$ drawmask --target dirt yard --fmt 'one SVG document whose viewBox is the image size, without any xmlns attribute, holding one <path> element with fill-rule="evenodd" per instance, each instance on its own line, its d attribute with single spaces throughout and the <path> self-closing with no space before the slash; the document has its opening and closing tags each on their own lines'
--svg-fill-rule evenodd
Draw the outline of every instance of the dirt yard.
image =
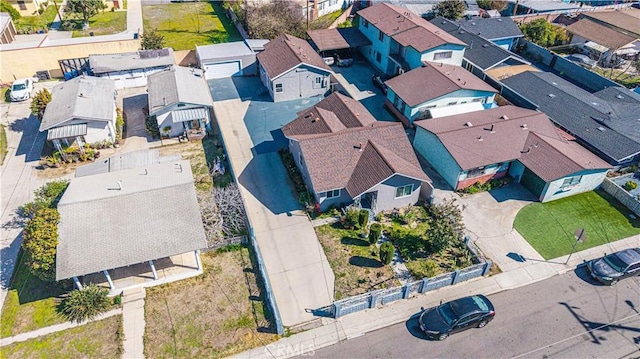
<svg viewBox="0 0 640 359">
<path fill-rule="evenodd" d="M 266 345 L 278 338 L 266 317 L 264 302 L 256 281 L 258 274 L 254 272 L 247 248 L 223 253 L 208 252 L 202 255 L 204 274 L 198 277 L 148 289 L 145 304 L 146 329 L 145 334 L 145 356 L 149 358 L 217 358 L 226 357 L 256 347 Z"/>
</svg>

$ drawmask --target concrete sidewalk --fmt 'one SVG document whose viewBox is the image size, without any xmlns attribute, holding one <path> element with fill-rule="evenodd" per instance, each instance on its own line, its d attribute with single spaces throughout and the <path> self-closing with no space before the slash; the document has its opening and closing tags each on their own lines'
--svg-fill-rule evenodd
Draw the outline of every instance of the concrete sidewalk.
<svg viewBox="0 0 640 359">
<path fill-rule="evenodd" d="M 408 321 L 411 316 L 419 312 L 421 307 L 427 308 L 438 305 L 441 300 L 447 301 L 461 297 L 476 294 L 490 295 L 498 292 L 523 286 L 574 270 L 585 261 L 610 253 L 627 248 L 640 246 L 640 235 L 628 238 L 601 246 L 592 248 L 573 254 L 568 264 L 564 264 L 568 256 L 561 257 L 550 261 L 527 260 L 521 267 L 489 277 L 480 278 L 415 296 L 408 300 L 400 300 L 378 309 L 370 309 L 342 317 L 338 319 L 323 318 L 323 326 L 284 338 L 269 345 L 238 354 L 233 358 L 285 358 L 303 355 L 311 355 L 314 351 L 391 325 Z"/>
<path fill-rule="evenodd" d="M 252 149 L 254 145 L 243 120 L 251 102 L 238 99 L 214 102 L 214 110 L 232 169 L 242 195 L 248 217 L 263 257 L 278 309 L 284 326 L 294 326 L 316 319 L 307 309 L 314 309 L 331 304 L 333 300 L 334 276 L 323 250 L 317 239 L 311 223 L 293 195 L 286 171 L 278 154 L 274 152 L 255 155 Z"/>
</svg>

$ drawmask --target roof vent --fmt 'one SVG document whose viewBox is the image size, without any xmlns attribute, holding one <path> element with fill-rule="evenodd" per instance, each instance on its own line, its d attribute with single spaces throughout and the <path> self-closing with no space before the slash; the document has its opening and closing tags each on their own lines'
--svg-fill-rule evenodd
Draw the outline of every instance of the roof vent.
<svg viewBox="0 0 640 359">
<path fill-rule="evenodd" d="M 483 140 L 482 136 L 478 136 L 477 140 L 479 141 L 483 141 Z"/>
<path fill-rule="evenodd" d="M 551 82 L 552 84 L 557 86 L 557 82 L 553 81 Z"/>
<path fill-rule="evenodd" d="M 556 97 L 556 95 L 552 93 L 547 95 L 549 96 L 547 97 L 554 98 Z"/>
<path fill-rule="evenodd" d="M 467 122 L 466 121 L 465 126 L 470 127 L 474 126 L 473 125 L 471 122 Z"/>
<path fill-rule="evenodd" d="M 502 115 L 500 118 L 500 119 L 507 120 L 510 118 L 506 115 Z"/>
<path fill-rule="evenodd" d="M 363 149 L 363 145 L 361 142 L 354 146 L 355 149 L 359 149 L 361 152 Z"/>
<path fill-rule="evenodd" d="M 304 115 L 305 120 L 306 119 L 308 119 L 314 116 L 312 112 L 310 112 Z"/>
<path fill-rule="evenodd" d="M 483 44 L 482 47 L 484 48 L 486 48 L 490 45 L 486 44 Z"/>
<path fill-rule="evenodd" d="M 490 133 L 495 133 L 494 128 L 494 124 L 491 124 L 490 131 Z"/>
<path fill-rule="evenodd" d="M 623 99 L 624 97 L 622 95 L 618 94 L 616 96 L 617 99 Z"/>
<path fill-rule="evenodd" d="M 595 106 L 599 106 L 600 105 L 596 102 L 591 102 L 591 104 Z"/>
<path fill-rule="evenodd" d="M 605 131 L 605 128 L 600 126 L 601 127 L 596 128 L 600 131 L 603 132 Z"/>
<path fill-rule="evenodd" d="M 502 22 L 502 19 L 500 18 L 497 19 L 498 22 Z"/>
<path fill-rule="evenodd" d="M 527 130 L 528 128 L 527 124 L 525 124 L 527 123 L 523 124 L 520 126 L 523 130 Z"/>
</svg>

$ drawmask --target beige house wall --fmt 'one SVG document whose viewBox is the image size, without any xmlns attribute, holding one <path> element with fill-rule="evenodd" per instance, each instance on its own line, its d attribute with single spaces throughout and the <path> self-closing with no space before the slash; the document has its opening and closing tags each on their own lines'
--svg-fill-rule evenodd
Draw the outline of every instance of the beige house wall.
<svg viewBox="0 0 640 359">
<path fill-rule="evenodd" d="M 74 58 L 80 58 L 87 57 L 91 54 L 105 54 L 138 51 L 140 48 L 140 41 L 131 39 L 133 40 L 114 41 L 108 42 L 79 44 L 51 47 L 46 47 L 11 50 L 5 50 L 0 53 L 1 64 L 0 69 L 0 83 L 10 83 L 19 78 L 30 77 L 35 76 L 36 71 L 49 70 L 51 77 L 64 77 L 58 64 L 58 60 Z"/>
</svg>

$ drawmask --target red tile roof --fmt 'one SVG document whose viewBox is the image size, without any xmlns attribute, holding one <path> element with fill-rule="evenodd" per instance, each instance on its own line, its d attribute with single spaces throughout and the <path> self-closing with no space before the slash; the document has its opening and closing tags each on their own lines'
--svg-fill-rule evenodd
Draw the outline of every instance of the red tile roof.
<svg viewBox="0 0 640 359">
<path fill-rule="evenodd" d="M 376 120 L 366 109 L 360 102 L 336 92 L 334 92 L 314 106 L 299 112 L 297 118 L 288 124 L 282 127 L 283 134 L 288 137 L 299 135 L 308 135 L 337 132 L 344 129 L 349 128 L 366 126 L 376 122 Z"/>
<path fill-rule="evenodd" d="M 266 71 L 270 79 L 273 79 L 292 69 L 301 64 L 306 64 L 330 72 L 331 70 L 322 59 L 305 40 L 289 35 L 285 34 L 271 41 L 265 45 L 265 50 L 257 55 L 259 61 Z"/>
<path fill-rule="evenodd" d="M 462 89 L 492 92 L 497 93 L 495 89 L 462 67 L 453 65 L 438 63 L 427 62 L 424 67 L 417 68 L 386 81 L 387 86 L 403 100 L 407 105 L 412 107 Z"/>
<path fill-rule="evenodd" d="M 453 44 L 466 45 L 465 43 L 415 14 L 404 8 L 382 2 L 359 11 L 358 15 L 365 19 L 385 34 L 393 38 L 404 46 L 410 46 L 421 52 L 448 43 Z"/>
</svg>

